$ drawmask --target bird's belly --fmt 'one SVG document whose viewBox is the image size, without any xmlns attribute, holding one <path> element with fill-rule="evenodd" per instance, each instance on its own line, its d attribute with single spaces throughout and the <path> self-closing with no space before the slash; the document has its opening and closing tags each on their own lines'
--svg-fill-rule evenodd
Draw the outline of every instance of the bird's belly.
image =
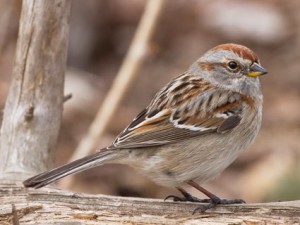
<svg viewBox="0 0 300 225">
<path fill-rule="evenodd" d="M 134 167 L 143 174 L 147 176 L 152 180 L 159 184 L 166 186 L 179 186 L 183 183 L 190 180 L 194 180 L 200 184 L 210 179 L 214 178 L 218 175 L 232 163 L 253 141 L 256 136 L 260 126 L 257 126 L 252 129 L 242 130 L 237 129 L 231 133 L 223 134 L 208 134 L 186 140 L 181 142 L 168 145 L 157 148 L 150 148 L 142 153 L 137 152 L 140 163 L 135 164 Z"/>
</svg>

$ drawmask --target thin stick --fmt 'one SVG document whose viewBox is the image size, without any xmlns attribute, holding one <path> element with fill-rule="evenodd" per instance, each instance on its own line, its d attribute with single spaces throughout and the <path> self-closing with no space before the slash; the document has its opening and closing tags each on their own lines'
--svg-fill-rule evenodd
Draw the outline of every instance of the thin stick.
<svg viewBox="0 0 300 225">
<path fill-rule="evenodd" d="M 0 28 L 1 26 L 0 33 L 0 51 L 1 55 L 5 47 L 5 42 L 6 42 L 8 38 L 9 28 L 10 30 L 9 24 L 13 16 L 13 10 L 14 4 L 17 2 L 11 1 L 0 1 Z"/>
<path fill-rule="evenodd" d="M 87 135 L 82 140 L 69 161 L 73 161 L 89 154 L 93 151 L 107 127 L 120 103 L 124 97 L 132 83 L 133 83 L 144 60 L 148 49 L 150 40 L 153 35 L 158 19 L 166 0 L 148 0 L 146 7 L 128 52 L 118 73 L 103 103 L 90 127 Z M 67 188 L 71 186 L 73 179 L 72 177 L 65 179 L 61 182 L 61 186 Z"/>
</svg>

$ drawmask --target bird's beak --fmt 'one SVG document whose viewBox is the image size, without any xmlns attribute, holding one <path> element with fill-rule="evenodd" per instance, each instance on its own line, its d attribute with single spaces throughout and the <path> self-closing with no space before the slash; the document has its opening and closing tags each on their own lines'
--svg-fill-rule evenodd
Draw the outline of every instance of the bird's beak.
<svg viewBox="0 0 300 225">
<path fill-rule="evenodd" d="M 267 70 L 257 63 L 253 63 L 250 67 L 250 71 L 246 74 L 251 77 L 255 77 L 263 75 L 268 73 Z"/>
</svg>

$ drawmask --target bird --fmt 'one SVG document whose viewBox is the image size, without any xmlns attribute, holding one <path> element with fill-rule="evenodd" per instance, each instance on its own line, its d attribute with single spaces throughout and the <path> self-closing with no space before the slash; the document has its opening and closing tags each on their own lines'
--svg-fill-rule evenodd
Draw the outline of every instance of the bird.
<svg viewBox="0 0 300 225">
<path fill-rule="evenodd" d="M 148 106 L 138 114 L 125 130 L 121 132 L 111 144 L 95 153 L 62 166 L 29 178 L 23 182 L 25 187 L 40 188 L 71 174 L 108 163 L 114 163 L 127 164 L 156 183 L 165 186 L 176 188 L 183 196 L 170 195 L 166 199 L 177 201 L 201 202 L 208 203 L 196 208 L 194 212 L 199 211 L 203 212 L 220 204 L 246 203 L 241 199 L 222 199 L 200 186 L 205 182 L 216 177 L 232 163 L 255 139 L 260 129 L 262 120 L 263 96 L 259 76 L 267 74 L 267 70 L 262 66 L 256 53 L 241 44 L 227 43 L 214 47 L 206 52 L 197 60 L 182 74 L 173 79 L 158 91 Z M 184 189 L 186 185 L 190 185 L 208 197 L 208 199 L 200 199 L 191 195 Z"/>
</svg>

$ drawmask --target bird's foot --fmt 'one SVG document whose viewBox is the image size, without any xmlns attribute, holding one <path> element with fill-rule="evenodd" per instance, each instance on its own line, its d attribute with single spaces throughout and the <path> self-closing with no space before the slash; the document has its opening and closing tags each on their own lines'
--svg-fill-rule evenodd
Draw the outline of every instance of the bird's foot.
<svg viewBox="0 0 300 225">
<path fill-rule="evenodd" d="M 175 195 L 171 195 L 167 196 L 164 200 L 171 199 L 176 202 L 178 201 L 183 202 L 193 202 L 208 203 L 212 203 L 212 200 L 210 199 L 200 199 L 196 197 L 193 196 L 184 190 L 185 189 L 178 188 L 178 189 L 181 193 L 184 196 L 180 197 Z"/>
<path fill-rule="evenodd" d="M 245 204 L 246 202 L 244 200 L 240 199 L 235 199 L 229 200 L 225 199 L 221 199 L 215 196 L 211 199 L 209 199 L 209 204 L 200 206 L 196 208 L 193 212 L 193 214 L 194 214 L 199 211 L 202 213 L 209 209 L 216 207 L 217 205 L 221 205 L 238 204 Z"/>
<path fill-rule="evenodd" d="M 173 201 L 187 202 L 191 202 L 208 203 L 208 204 L 197 207 L 193 212 L 193 214 L 194 214 L 199 211 L 199 212 L 203 212 L 202 213 L 209 209 L 216 207 L 218 205 L 240 204 L 242 204 L 246 203 L 244 200 L 240 199 L 231 199 L 233 200 L 222 199 L 205 190 L 202 188 L 205 192 L 209 197 L 209 199 L 200 199 L 191 195 L 183 189 L 178 187 L 178 191 L 184 196 L 180 197 L 175 195 L 170 195 L 165 198 L 165 200 L 169 199 L 173 199 Z"/>
</svg>

